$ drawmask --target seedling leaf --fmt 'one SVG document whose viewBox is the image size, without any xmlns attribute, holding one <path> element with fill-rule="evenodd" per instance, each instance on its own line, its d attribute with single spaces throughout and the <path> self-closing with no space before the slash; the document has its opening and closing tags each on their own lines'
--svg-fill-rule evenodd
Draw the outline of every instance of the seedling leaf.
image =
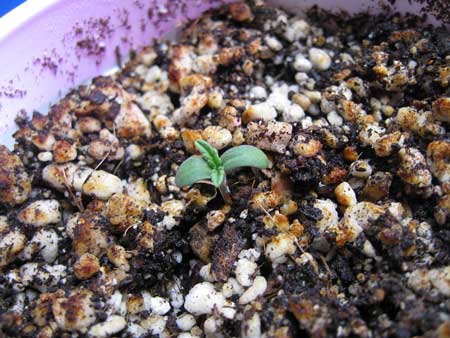
<svg viewBox="0 0 450 338">
<path fill-rule="evenodd" d="M 247 145 L 240 145 L 242 146 L 235 147 L 228 150 L 222 154 L 221 159 L 225 172 L 235 168 L 248 166 L 263 169 L 269 167 L 269 161 L 267 157 L 264 152 L 257 148 L 253 146 Z"/>
<path fill-rule="evenodd" d="M 200 156 L 192 156 L 181 164 L 177 171 L 175 181 L 176 185 L 181 187 L 191 185 L 196 182 L 200 180 L 207 179 L 211 179 L 212 170 L 204 159 Z"/>
<path fill-rule="evenodd" d="M 221 165 L 221 161 L 217 150 L 210 145 L 210 144 L 205 141 L 201 140 L 196 140 L 195 143 L 196 148 L 201 152 L 204 158 L 210 167 L 211 169 L 220 167 Z"/>
<path fill-rule="evenodd" d="M 214 169 L 212 171 L 211 176 L 211 180 L 216 187 L 219 187 L 222 183 L 224 179 L 225 175 L 225 172 L 223 168 L 221 166 L 220 168 Z"/>
</svg>

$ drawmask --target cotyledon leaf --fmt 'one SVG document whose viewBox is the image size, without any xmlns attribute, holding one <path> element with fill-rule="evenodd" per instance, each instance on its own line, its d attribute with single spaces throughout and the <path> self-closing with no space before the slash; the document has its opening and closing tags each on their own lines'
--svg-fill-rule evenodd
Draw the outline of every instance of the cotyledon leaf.
<svg viewBox="0 0 450 338">
<path fill-rule="evenodd" d="M 203 157 L 199 156 L 192 156 L 181 164 L 177 171 L 175 181 L 176 185 L 180 187 L 191 185 L 196 182 L 200 180 L 207 179 L 211 179 L 212 170 L 205 161 Z"/>
<path fill-rule="evenodd" d="M 235 147 L 228 150 L 222 154 L 221 159 L 225 172 L 235 168 L 248 166 L 263 169 L 269 167 L 269 161 L 267 157 L 264 152 L 257 148 L 253 146 L 247 145 L 240 145 L 242 146 Z"/>
</svg>

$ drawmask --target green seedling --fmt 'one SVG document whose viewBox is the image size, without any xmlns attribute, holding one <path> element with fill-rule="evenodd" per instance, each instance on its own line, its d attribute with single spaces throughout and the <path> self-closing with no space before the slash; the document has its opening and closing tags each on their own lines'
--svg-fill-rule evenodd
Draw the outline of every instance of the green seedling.
<svg viewBox="0 0 450 338">
<path fill-rule="evenodd" d="M 234 147 L 226 151 L 219 157 L 218 151 L 208 143 L 202 140 L 196 140 L 195 146 L 203 156 L 191 156 L 182 163 L 178 169 L 175 182 L 180 187 L 188 186 L 201 181 L 208 180 L 220 191 L 224 199 L 227 203 L 231 202 L 230 191 L 226 182 L 226 174 L 233 169 L 241 167 L 253 167 L 263 169 L 269 167 L 269 160 L 263 151 L 253 146 L 245 145 Z"/>
</svg>

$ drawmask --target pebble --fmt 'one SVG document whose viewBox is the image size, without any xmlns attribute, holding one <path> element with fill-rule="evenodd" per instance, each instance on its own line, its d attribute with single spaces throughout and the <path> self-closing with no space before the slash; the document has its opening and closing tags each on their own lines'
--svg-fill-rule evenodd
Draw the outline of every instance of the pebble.
<svg viewBox="0 0 450 338">
<path fill-rule="evenodd" d="M 267 245 L 265 249 L 265 255 L 271 260 L 273 264 L 280 264 L 286 262 L 287 259 L 286 254 L 292 254 L 295 252 L 296 248 L 294 244 L 293 239 L 289 234 L 281 233 L 273 238 Z"/>
<path fill-rule="evenodd" d="M 311 105 L 311 101 L 306 95 L 302 94 L 294 94 L 292 97 L 292 102 L 300 106 L 303 110 L 307 110 L 310 106 Z"/>
<path fill-rule="evenodd" d="M 234 303 L 232 302 L 233 301 L 227 300 L 224 305 L 221 309 L 220 311 L 223 316 L 224 317 L 228 319 L 232 319 L 235 317 L 236 313 L 236 307 Z"/>
<path fill-rule="evenodd" d="M 370 125 L 365 125 L 362 129 L 359 134 L 359 139 L 363 145 L 370 146 L 374 146 L 381 137 L 386 131 L 386 129 L 377 125 L 373 124 L 368 124 Z"/>
<path fill-rule="evenodd" d="M 0 242 L 0 268 L 5 266 L 15 259 L 15 258 L 24 248 L 27 240 L 26 236 L 22 233 L 16 230 L 17 231 L 11 231 L 6 234 L 2 235 Z"/>
<path fill-rule="evenodd" d="M 316 48 L 311 48 L 309 51 L 309 58 L 314 68 L 318 69 L 323 71 L 328 69 L 331 65 L 331 59 L 330 57 L 324 50 Z"/>
<path fill-rule="evenodd" d="M 316 222 L 320 233 L 323 233 L 328 227 L 336 225 L 339 221 L 339 217 L 337 211 L 337 206 L 334 202 L 329 199 L 323 200 L 325 199 L 316 199 L 313 204 L 314 208 L 321 210 L 322 214 L 322 218 Z"/>
<path fill-rule="evenodd" d="M 178 283 L 179 282 L 173 282 L 169 288 L 169 291 L 170 303 L 174 309 L 179 309 L 183 306 L 184 302 L 184 297 L 182 291 L 181 293 L 181 288 Z"/>
<path fill-rule="evenodd" d="M 32 256 L 37 250 L 46 263 L 52 263 L 56 258 L 58 254 L 58 236 L 56 232 L 52 229 L 41 229 L 34 234 L 31 240 L 23 251 L 22 255 L 24 259 L 31 259 Z"/>
<path fill-rule="evenodd" d="M 126 149 L 126 152 L 128 156 L 131 160 L 136 160 L 140 158 L 144 153 L 142 149 L 139 145 L 134 144 L 130 144 Z"/>
<path fill-rule="evenodd" d="M 211 273 L 211 263 L 208 264 L 201 267 L 203 268 L 200 269 L 199 274 L 202 278 L 203 280 L 208 282 L 212 282 L 216 281 L 216 280 Z"/>
<path fill-rule="evenodd" d="M 337 201 L 342 205 L 346 207 L 348 207 L 356 204 L 357 202 L 356 195 L 350 184 L 346 182 L 341 182 L 335 189 L 335 193 Z"/>
<path fill-rule="evenodd" d="M 435 288 L 439 290 L 439 292 L 446 296 L 450 296 L 450 266 L 430 270 L 429 275 L 429 277 L 430 281 Z"/>
<path fill-rule="evenodd" d="M 53 156 L 52 152 L 48 151 L 44 151 L 46 152 L 41 152 L 37 155 L 38 159 L 42 162 L 51 162 L 53 160 Z"/>
<path fill-rule="evenodd" d="M 119 177 L 102 170 L 94 170 L 82 187 L 82 191 L 87 195 L 93 196 L 97 198 L 102 200 L 106 200 L 110 198 L 113 194 L 122 192 L 123 188 L 123 184 Z"/>
<path fill-rule="evenodd" d="M 274 120 L 277 116 L 277 112 L 273 106 L 273 105 L 266 101 L 256 104 L 254 104 L 248 107 L 244 113 L 243 117 L 245 121 L 260 120 L 267 121 Z"/>
<path fill-rule="evenodd" d="M 293 42 L 307 37 L 307 36 L 310 31 L 310 27 L 308 23 L 304 20 L 300 19 L 296 19 L 293 21 L 286 25 L 286 29 L 284 33 L 284 36 L 288 41 Z"/>
<path fill-rule="evenodd" d="M 327 121 L 332 125 L 338 127 L 338 126 L 342 126 L 343 122 L 343 119 L 334 109 L 327 114 Z"/>
<path fill-rule="evenodd" d="M 38 200 L 28 205 L 28 206 L 21 210 L 18 216 L 19 221 L 25 224 L 33 225 L 39 227 L 57 223 L 61 221 L 60 204 L 57 200 Z"/>
<path fill-rule="evenodd" d="M 227 129 L 223 128 L 219 126 L 208 126 L 203 130 L 202 135 L 205 141 L 207 141 L 210 145 L 219 150 L 227 147 L 231 144 L 232 140 L 232 136 L 231 132 Z"/>
<path fill-rule="evenodd" d="M 283 113 L 287 111 L 290 107 L 291 103 L 288 98 L 287 91 L 288 90 L 284 91 L 273 91 L 269 96 L 267 100 L 267 102 L 273 106 L 276 110 Z"/>
<path fill-rule="evenodd" d="M 357 160 L 352 163 L 350 167 L 350 174 L 355 177 L 360 178 L 365 178 L 369 177 L 372 173 L 372 168 L 368 161 L 366 160 Z"/>
<path fill-rule="evenodd" d="M 273 151 L 283 154 L 286 150 L 286 148 L 291 138 L 292 134 L 293 127 L 290 123 L 280 122 L 271 121 L 265 125 L 262 125 L 254 123 L 249 123 L 247 127 L 247 142 L 254 145 L 259 148 L 264 150 Z"/>
<path fill-rule="evenodd" d="M 304 110 L 300 106 L 296 104 L 291 104 L 288 109 L 283 112 L 283 118 L 285 122 L 291 122 L 289 123 L 299 122 L 303 119 L 305 115 Z"/>
<path fill-rule="evenodd" d="M 220 326 L 220 322 L 219 322 L 213 317 L 208 317 L 204 322 L 203 326 L 205 334 L 208 336 L 210 335 L 208 334 L 212 334 L 216 332 L 217 332 Z"/>
</svg>

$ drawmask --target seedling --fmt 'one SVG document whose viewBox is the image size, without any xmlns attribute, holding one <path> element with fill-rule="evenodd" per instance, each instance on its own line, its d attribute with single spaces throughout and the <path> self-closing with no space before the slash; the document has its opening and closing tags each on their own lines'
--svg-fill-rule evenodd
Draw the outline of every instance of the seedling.
<svg viewBox="0 0 450 338">
<path fill-rule="evenodd" d="M 226 182 L 226 173 L 233 169 L 241 167 L 254 167 L 263 169 L 268 167 L 269 161 L 264 152 L 257 148 L 249 145 L 245 145 L 234 147 L 226 151 L 219 157 L 218 151 L 208 143 L 202 140 L 196 140 L 195 146 L 203 156 L 191 156 L 182 163 L 178 169 L 175 181 L 179 187 L 187 186 L 205 180 L 209 180 L 221 193 L 224 199 L 227 203 L 231 203 L 230 191 Z"/>
</svg>

